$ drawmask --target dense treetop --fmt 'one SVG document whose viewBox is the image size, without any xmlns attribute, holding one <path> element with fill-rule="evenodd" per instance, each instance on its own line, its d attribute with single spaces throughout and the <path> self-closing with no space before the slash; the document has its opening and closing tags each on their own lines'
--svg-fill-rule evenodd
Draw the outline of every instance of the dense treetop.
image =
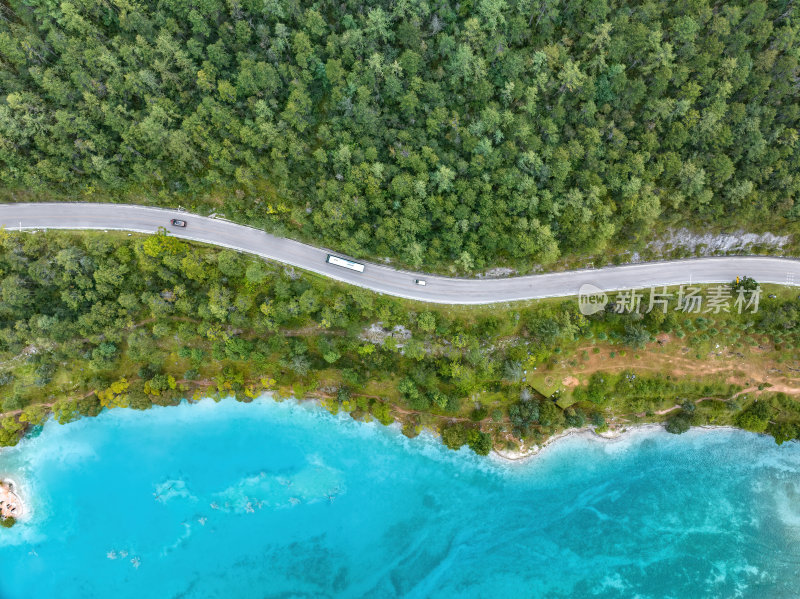
<svg viewBox="0 0 800 599">
<path fill-rule="evenodd" d="M 0 7 L 0 178 L 5 189 L 41 189 L 125 199 L 144 192 L 157 202 L 223 209 L 234 217 L 290 235 L 316 240 L 356 255 L 392 255 L 412 265 L 454 263 L 467 270 L 503 260 L 547 262 L 562 254 L 600 251 L 614 237 L 635 238 L 661 218 L 711 220 L 799 216 L 798 10 L 789 0 L 713 3 L 704 0 L 622 1 L 495 0 L 366 2 L 267 0 L 11 0 Z"/>
</svg>

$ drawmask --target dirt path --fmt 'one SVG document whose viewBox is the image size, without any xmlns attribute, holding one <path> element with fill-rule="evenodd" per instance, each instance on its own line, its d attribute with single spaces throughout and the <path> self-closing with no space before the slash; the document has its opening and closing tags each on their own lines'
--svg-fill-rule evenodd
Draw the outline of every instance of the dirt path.
<svg viewBox="0 0 800 599">
<path fill-rule="evenodd" d="M 564 361 L 547 372 L 552 372 L 554 376 L 565 376 L 570 379 L 578 375 L 590 375 L 598 371 L 617 372 L 626 370 L 656 372 L 664 372 L 678 377 L 718 375 L 726 376 L 726 382 L 746 387 L 766 385 L 764 389 L 750 391 L 757 394 L 768 392 L 782 392 L 788 395 L 800 397 L 800 370 L 787 365 L 768 360 L 759 364 L 755 364 L 748 360 L 748 356 L 728 351 L 700 360 L 695 358 L 672 354 L 662 354 L 647 350 L 646 363 L 627 356 L 612 359 L 607 356 L 612 351 L 619 351 L 619 348 L 610 346 L 601 348 L 601 353 L 591 353 L 596 346 L 577 347 L 576 354 L 585 351 L 589 352 L 590 359 L 573 367 Z M 637 354 L 632 350 L 626 350 L 632 354 Z M 736 362 L 728 362 L 735 358 Z"/>
<path fill-rule="evenodd" d="M 749 387 L 734 394 L 727 398 L 711 397 L 705 397 L 697 399 L 693 402 L 696 404 L 706 401 L 721 401 L 726 402 L 731 401 L 742 395 L 749 393 L 758 394 L 759 392 L 758 387 Z M 668 408 L 652 412 L 656 415 L 664 415 L 683 408 L 679 403 Z M 646 412 L 642 412 L 635 415 L 641 418 L 646 416 Z"/>
</svg>

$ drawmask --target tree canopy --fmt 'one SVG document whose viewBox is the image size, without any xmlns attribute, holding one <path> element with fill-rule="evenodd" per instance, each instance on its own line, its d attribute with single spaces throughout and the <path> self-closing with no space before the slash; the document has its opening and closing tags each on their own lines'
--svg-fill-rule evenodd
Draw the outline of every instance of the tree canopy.
<svg viewBox="0 0 800 599">
<path fill-rule="evenodd" d="M 411 265 L 453 264 L 465 271 L 504 261 L 548 262 L 563 254 L 599 252 L 615 238 L 636 239 L 659 219 L 736 220 L 800 216 L 798 204 L 798 9 L 790 1 L 734 1 L 715 6 L 705 0 L 576 0 L 464 0 L 460 2 L 243 0 L 8 1 L 0 9 L 0 179 L 8 197 L 16 190 L 42 190 L 52 195 L 128 199 L 217 210 L 280 233 L 315 240 L 355 255 L 391 256 Z"/>
</svg>

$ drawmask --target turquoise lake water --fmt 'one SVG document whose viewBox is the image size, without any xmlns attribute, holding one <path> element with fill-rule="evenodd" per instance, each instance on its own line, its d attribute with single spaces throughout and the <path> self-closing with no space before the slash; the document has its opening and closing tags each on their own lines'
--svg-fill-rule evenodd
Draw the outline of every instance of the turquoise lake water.
<svg viewBox="0 0 800 599">
<path fill-rule="evenodd" d="M 493 597 L 704 597 L 798 597 L 800 581 L 800 445 L 776 446 L 771 439 L 730 430 L 694 431 L 678 437 L 661 432 L 637 432 L 613 443 L 575 436 L 557 442 L 532 461 L 510 464 L 444 449 L 432 438 L 405 439 L 396 429 L 355 422 L 309 405 L 263 399 L 247 405 L 230 400 L 146 411 L 115 410 L 65 426 L 47 423 L 42 434 L 0 454 L 0 474 L 16 479 L 31 509 L 28 519 L 9 531 L 0 530 L 0 598 L 128 598 Z"/>
</svg>

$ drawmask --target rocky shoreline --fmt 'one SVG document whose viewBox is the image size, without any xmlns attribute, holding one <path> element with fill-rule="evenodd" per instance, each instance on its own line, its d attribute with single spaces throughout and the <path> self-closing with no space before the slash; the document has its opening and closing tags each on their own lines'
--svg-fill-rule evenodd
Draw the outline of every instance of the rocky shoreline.
<svg viewBox="0 0 800 599">
<path fill-rule="evenodd" d="M 505 451 L 494 448 L 493 452 L 500 460 L 513 462 L 524 461 L 539 454 L 545 449 L 557 441 L 575 435 L 583 435 L 590 438 L 611 441 L 617 440 L 627 433 L 644 431 L 649 429 L 654 430 L 664 430 L 664 425 L 659 423 L 648 423 L 638 425 L 626 426 L 601 432 L 597 432 L 594 427 L 587 427 L 568 429 L 547 439 L 543 444 L 528 447 L 522 446 L 518 451 Z"/>
<path fill-rule="evenodd" d="M 547 439 L 543 444 L 526 448 L 524 444 L 518 451 L 506 451 L 495 448 L 492 453 L 496 458 L 506 462 L 523 462 L 538 455 L 545 449 L 559 440 L 575 435 L 581 435 L 587 438 L 611 442 L 620 440 L 628 434 L 650 431 L 652 432 L 665 430 L 665 423 L 644 423 L 640 424 L 619 427 L 601 432 L 597 432 L 594 427 L 587 427 L 568 429 Z M 691 429 L 714 430 L 720 429 L 737 430 L 742 430 L 729 425 L 701 425 Z"/>
<path fill-rule="evenodd" d="M 0 481 L 0 516 L 4 519 L 12 518 L 16 520 L 20 518 L 24 512 L 24 506 L 19 496 L 16 491 L 16 486 L 13 481 L 7 479 Z"/>
</svg>

